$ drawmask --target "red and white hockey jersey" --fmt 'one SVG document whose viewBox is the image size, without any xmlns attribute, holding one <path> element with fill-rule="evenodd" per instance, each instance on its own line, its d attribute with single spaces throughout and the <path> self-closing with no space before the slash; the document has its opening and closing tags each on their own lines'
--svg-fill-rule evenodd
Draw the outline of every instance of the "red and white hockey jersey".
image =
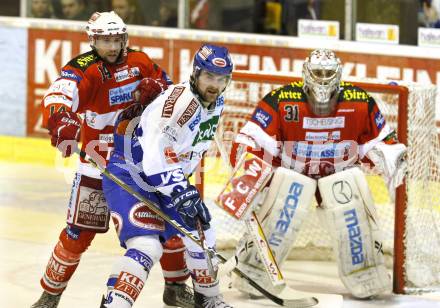
<svg viewBox="0 0 440 308">
<path fill-rule="evenodd" d="M 389 143 L 393 143 L 397 141 L 394 137 L 393 130 L 388 126 L 373 97 L 363 90 L 349 83 L 342 82 L 335 111 L 331 115 L 324 117 L 314 115 L 308 105 L 302 82 L 295 82 L 279 88 L 266 95 L 258 104 L 250 121 L 245 124 L 236 138 L 231 155 L 231 161 L 234 166 L 236 161 L 244 150 L 255 154 L 276 166 L 282 166 L 313 177 L 318 177 L 328 175 L 355 163 L 364 158 L 365 154 L 379 142 L 385 140 Z"/>
<path fill-rule="evenodd" d="M 82 150 L 89 154 L 94 151 L 102 157 L 101 163 L 107 162 L 113 143 L 113 133 L 115 121 L 121 110 L 133 103 L 132 93 L 141 79 L 146 77 L 161 78 L 171 83 L 164 71 L 158 66 L 143 52 L 128 49 L 126 59 L 123 63 L 110 64 L 103 61 L 94 50 L 80 55 L 73 59 L 61 69 L 61 76 L 54 81 L 46 93 L 42 101 L 43 113 L 43 127 L 47 126 L 48 118 L 55 112 L 67 110 L 80 114 L 83 120 L 81 131 Z M 79 168 L 79 172 L 91 177 L 100 178 L 99 172 L 82 159 Z"/>
</svg>

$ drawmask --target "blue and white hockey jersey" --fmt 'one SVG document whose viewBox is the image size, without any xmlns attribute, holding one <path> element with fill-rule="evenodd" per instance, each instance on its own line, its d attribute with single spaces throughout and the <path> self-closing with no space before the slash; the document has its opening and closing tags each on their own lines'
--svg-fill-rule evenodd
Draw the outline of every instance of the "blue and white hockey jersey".
<svg viewBox="0 0 440 308">
<path fill-rule="evenodd" d="M 209 148 L 214 137 L 219 120 L 224 107 L 224 99 L 221 95 L 209 108 L 204 107 L 195 95 L 191 91 L 189 81 L 171 86 L 150 104 L 143 112 L 136 133 L 139 144 L 142 149 L 142 168 L 148 183 L 154 186 L 162 193 L 169 196 L 172 191 L 188 187 L 186 175 L 193 174 L 203 155 Z"/>
</svg>

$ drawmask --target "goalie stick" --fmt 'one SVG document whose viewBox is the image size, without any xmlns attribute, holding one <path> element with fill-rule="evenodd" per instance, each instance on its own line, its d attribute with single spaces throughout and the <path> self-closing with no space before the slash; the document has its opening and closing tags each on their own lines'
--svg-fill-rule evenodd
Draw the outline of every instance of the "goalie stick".
<svg viewBox="0 0 440 308">
<path fill-rule="evenodd" d="M 122 180 L 110 172 L 105 168 L 96 163 L 88 154 L 77 149 L 75 151 L 80 157 L 89 162 L 102 173 L 126 191 L 142 202 L 152 211 L 166 221 L 199 246 L 203 248 L 201 241 L 191 233 L 183 226 L 163 213 L 152 201 L 146 199 L 139 193 L 134 190 Z M 232 271 L 240 277 L 244 279 L 267 298 L 277 304 L 281 306 L 293 308 L 305 308 L 315 306 L 319 301 L 314 297 L 308 297 L 296 299 L 288 299 L 282 298 L 268 291 L 236 267 L 236 262 Z M 208 250 L 210 257 L 216 257 L 224 264 L 230 266 L 236 260 L 236 256 L 234 256 L 229 260 L 227 259 L 219 253 L 213 250 L 208 248 Z"/>
</svg>

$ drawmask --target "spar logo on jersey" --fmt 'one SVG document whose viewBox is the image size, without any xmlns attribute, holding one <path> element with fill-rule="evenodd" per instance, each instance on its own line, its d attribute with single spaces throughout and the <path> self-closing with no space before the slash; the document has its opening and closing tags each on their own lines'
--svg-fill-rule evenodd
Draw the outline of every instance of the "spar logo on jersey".
<svg viewBox="0 0 440 308">
<path fill-rule="evenodd" d="M 379 111 L 377 111 L 374 116 L 376 125 L 379 128 L 377 129 L 382 129 L 382 127 L 383 127 L 385 123 L 385 119 L 381 112 Z"/>
<path fill-rule="evenodd" d="M 257 108 L 253 116 L 252 115 L 252 119 L 259 123 L 263 128 L 267 128 L 270 123 L 272 122 L 272 116 L 261 108 Z"/>
<path fill-rule="evenodd" d="M 301 142 L 294 142 L 292 154 L 299 157 L 308 158 L 316 158 L 314 159 L 323 158 L 330 158 L 343 157 L 349 153 L 353 143 L 349 141 L 346 142 L 317 144 L 313 144 Z"/>
<path fill-rule="evenodd" d="M 192 144 L 192 146 L 194 146 L 198 143 L 204 141 L 209 141 L 213 139 L 216 131 L 219 119 L 219 116 L 215 116 L 205 122 L 202 122 L 199 127 L 199 131 L 196 136 Z"/>
<path fill-rule="evenodd" d="M 111 106 L 120 104 L 132 101 L 132 93 L 135 89 L 139 83 L 141 81 L 137 81 L 117 88 L 110 89 L 109 92 L 109 102 Z"/>
<path fill-rule="evenodd" d="M 78 84 L 82 79 L 83 78 L 77 75 L 71 70 L 62 70 L 61 72 L 61 76 L 62 78 L 72 80 L 77 82 Z"/>
</svg>

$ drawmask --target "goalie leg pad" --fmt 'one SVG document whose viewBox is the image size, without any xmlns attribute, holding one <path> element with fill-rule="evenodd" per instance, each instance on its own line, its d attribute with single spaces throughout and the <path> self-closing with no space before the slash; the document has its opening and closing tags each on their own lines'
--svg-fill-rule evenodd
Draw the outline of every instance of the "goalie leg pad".
<svg viewBox="0 0 440 308">
<path fill-rule="evenodd" d="M 302 224 L 308 213 L 314 197 L 317 185 L 315 180 L 289 169 L 278 167 L 273 178 L 268 192 L 263 202 L 261 209 L 258 213 L 258 217 L 262 223 L 263 230 L 279 265 L 287 256 L 298 232 Z"/>
<path fill-rule="evenodd" d="M 257 215 L 262 223 L 262 227 L 272 251 L 279 266 L 284 261 L 293 245 L 296 236 L 303 222 L 307 216 L 315 194 L 317 184 L 315 180 L 289 169 L 278 167 L 272 180 L 269 190 Z M 255 246 L 249 250 L 247 255 L 239 260 L 239 266 L 245 273 L 249 273 L 252 267 L 255 274 L 258 268 L 258 279 L 264 287 L 271 288 L 272 284 L 265 273 L 260 259 L 258 250 Z M 246 293 L 251 293 L 247 287 L 245 282 L 234 282 L 234 286 Z M 247 240 L 243 237 L 243 241 Z"/>
<path fill-rule="evenodd" d="M 373 200 L 364 175 L 358 168 L 352 168 L 320 179 L 318 185 L 322 198 L 322 210 L 326 220 L 326 224 L 333 239 L 335 252 L 338 264 L 340 278 L 344 284 L 355 297 L 364 298 L 376 295 L 391 289 L 391 280 L 384 263 L 382 247 L 381 233 L 378 223 L 378 218 L 374 207 Z"/>
</svg>

